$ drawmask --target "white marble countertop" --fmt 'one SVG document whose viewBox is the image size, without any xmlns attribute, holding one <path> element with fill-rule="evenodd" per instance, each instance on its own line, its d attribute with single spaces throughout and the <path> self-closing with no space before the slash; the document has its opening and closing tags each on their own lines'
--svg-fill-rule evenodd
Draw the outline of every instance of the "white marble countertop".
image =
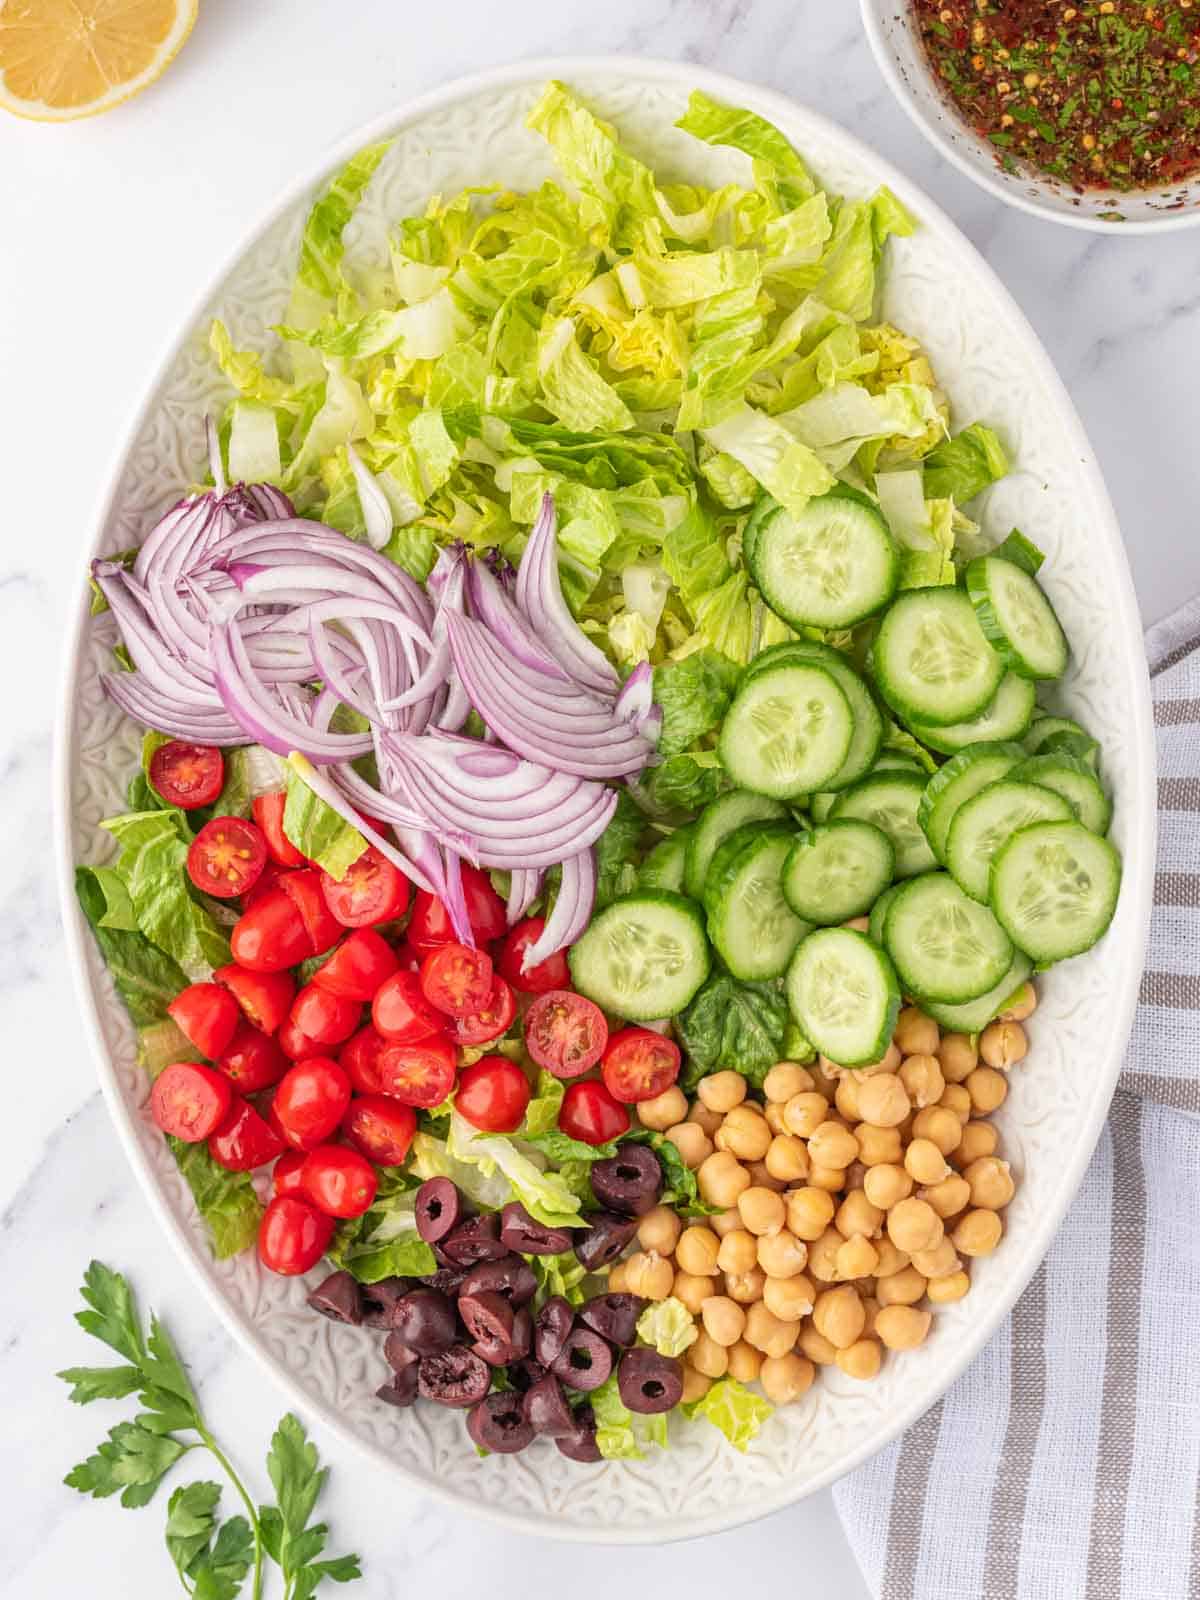
<svg viewBox="0 0 1200 1600">
<path fill-rule="evenodd" d="M 696 61 L 776 87 L 812 104 L 884 151 L 950 211 L 1005 280 L 1045 341 L 1079 407 L 1114 494 L 1147 623 L 1200 588 L 1200 545 L 1192 519 L 1198 483 L 1194 420 L 1200 337 L 1195 234 L 1123 239 L 1070 232 L 1005 208 L 941 162 L 890 98 L 870 58 L 853 0 L 616 0 L 586 9 L 553 0 L 463 0 L 443 8 L 342 0 L 205 0 L 193 37 L 161 85 L 108 117 L 61 128 L 0 120 L 3 245 L 0 249 L 0 419 L 5 485 L 0 567 L 0 664 L 9 709 L 0 720 L 5 848 L 0 853 L 0 1025 L 10 1102 L 0 1179 L 5 1491 L 0 1504 L 0 1593 L 35 1600 L 86 1592 L 94 1600 L 168 1593 L 174 1582 L 161 1545 L 162 1509 L 133 1513 L 84 1500 L 59 1486 L 63 1471 L 92 1448 L 108 1421 L 69 1406 L 53 1371 L 94 1357 L 70 1321 L 83 1268 L 93 1254 L 123 1269 L 169 1318 L 230 1449 L 255 1472 L 284 1398 L 229 1342 L 146 1213 L 101 1104 L 65 964 L 50 866 L 48 772 L 61 639 L 82 578 L 80 548 L 116 442 L 181 315 L 283 184 L 358 124 L 463 72 L 523 55 L 623 52 Z M 352 1594 L 542 1595 L 568 1582 L 578 1600 L 608 1593 L 612 1572 L 602 1559 L 460 1519 L 323 1441 L 333 1472 L 328 1508 L 337 1546 L 361 1551 L 368 1577 Z M 689 1546 L 638 1553 L 638 1587 L 680 1581 L 701 1600 L 801 1571 L 817 1593 L 853 1600 L 866 1594 L 827 1493 L 765 1523 Z"/>
</svg>

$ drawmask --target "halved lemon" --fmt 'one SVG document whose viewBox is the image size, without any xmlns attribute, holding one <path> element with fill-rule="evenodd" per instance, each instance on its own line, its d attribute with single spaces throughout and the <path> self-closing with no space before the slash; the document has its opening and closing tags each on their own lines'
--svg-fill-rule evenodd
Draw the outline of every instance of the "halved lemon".
<svg viewBox="0 0 1200 1600">
<path fill-rule="evenodd" d="M 0 0 L 0 108 L 34 120 L 70 120 L 102 112 L 140 92 L 160 75 L 184 43 L 195 21 L 198 0 Z"/>
</svg>

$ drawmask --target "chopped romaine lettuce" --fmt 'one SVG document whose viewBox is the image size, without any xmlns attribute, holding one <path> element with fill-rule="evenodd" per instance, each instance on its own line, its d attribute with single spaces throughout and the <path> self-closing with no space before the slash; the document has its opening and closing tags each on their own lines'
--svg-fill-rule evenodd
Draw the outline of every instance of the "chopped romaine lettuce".
<svg viewBox="0 0 1200 1600">
<path fill-rule="evenodd" d="M 692 1313 L 676 1297 L 670 1296 L 663 1300 L 649 1305 L 638 1320 L 637 1327 L 638 1336 L 645 1343 L 655 1348 L 660 1355 L 680 1358 L 699 1336 Z"/>
<path fill-rule="evenodd" d="M 314 793 L 305 780 L 302 762 L 289 761 L 286 767 L 287 797 L 282 825 L 286 837 L 308 859 L 337 879 L 343 878 L 350 867 L 368 849 L 368 841 L 325 802 Z"/>
<path fill-rule="evenodd" d="M 608 1459 L 644 1460 L 645 1447 L 666 1447 L 668 1439 L 666 1414 L 648 1414 L 631 1413 L 620 1398 L 616 1372 L 589 1395 L 597 1427 L 596 1439 L 601 1454 Z"/>
<path fill-rule="evenodd" d="M 738 1452 L 744 1453 L 774 1410 L 774 1406 L 731 1377 L 717 1380 L 700 1399 L 683 1406 L 684 1413 L 691 1418 L 703 1417 L 718 1428 Z"/>
</svg>

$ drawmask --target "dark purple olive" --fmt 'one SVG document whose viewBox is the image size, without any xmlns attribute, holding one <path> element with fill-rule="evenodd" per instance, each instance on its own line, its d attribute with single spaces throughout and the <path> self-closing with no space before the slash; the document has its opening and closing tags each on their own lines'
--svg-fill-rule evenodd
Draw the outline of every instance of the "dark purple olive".
<svg viewBox="0 0 1200 1600">
<path fill-rule="evenodd" d="M 618 1386 L 621 1400 L 630 1411 L 649 1414 L 669 1411 L 680 1401 L 683 1385 L 682 1365 L 677 1358 L 662 1355 L 646 1346 L 627 1351 L 622 1358 L 618 1371 Z"/>
<path fill-rule="evenodd" d="M 418 1287 L 399 1299 L 391 1309 L 391 1327 L 400 1342 L 422 1355 L 432 1355 L 447 1349 L 455 1342 L 457 1335 L 457 1320 L 454 1306 L 448 1297 L 433 1289 Z"/>
<path fill-rule="evenodd" d="M 637 1337 L 637 1321 L 648 1302 L 642 1297 L 626 1293 L 611 1293 L 594 1297 L 581 1306 L 578 1313 L 579 1320 L 612 1343 L 625 1348 L 634 1345 Z"/>
<path fill-rule="evenodd" d="M 415 1286 L 415 1280 L 407 1277 L 393 1276 L 363 1287 L 363 1325 L 375 1329 L 387 1329 L 391 1327 L 391 1315 L 394 1305 Z"/>
<path fill-rule="evenodd" d="M 389 1332 L 383 1346 L 383 1353 L 390 1366 L 398 1373 L 411 1367 L 415 1368 L 420 1358 L 418 1352 L 405 1344 L 397 1333 Z"/>
<path fill-rule="evenodd" d="M 574 1427 L 571 1433 L 554 1440 L 558 1450 L 567 1458 L 580 1463 L 593 1463 L 602 1459 L 596 1436 L 596 1424 L 591 1405 L 585 1402 L 574 1410 Z"/>
<path fill-rule="evenodd" d="M 505 1367 L 526 1357 L 529 1353 L 532 1341 L 532 1319 L 528 1308 L 522 1308 L 513 1315 L 511 1331 L 506 1335 L 497 1333 L 478 1338 L 472 1346 L 473 1351 L 484 1359 L 490 1366 Z"/>
<path fill-rule="evenodd" d="M 555 1295 L 548 1298 L 537 1314 L 534 1330 L 534 1353 L 537 1360 L 548 1368 L 560 1353 L 574 1325 L 575 1318 L 573 1309 L 562 1296 Z"/>
<path fill-rule="evenodd" d="M 472 1340 L 511 1339 L 514 1320 L 514 1310 L 510 1302 L 500 1294 L 488 1291 L 472 1294 L 460 1294 L 457 1304 L 458 1314 Z"/>
<path fill-rule="evenodd" d="M 341 1270 L 333 1273 L 308 1295 L 307 1300 L 309 1307 L 334 1321 L 354 1325 L 362 1324 L 363 1317 L 363 1295 L 357 1280 L 347 1271 Z"/>
<path fill-rule="evenodd" d="M 498 1293 L 516 1307 L 527 1304 L 536 1293 L 537 1281 L 531 1266 L 518 1255 L 509 1255 L 495 1261 L 484 1261 L 470 1269 L 461 1282 L 459 1293 L 463 1297 L 479 1293 Z"/>
<path fill-rule="evenodd" d="M 551 1437 L 563 1437 L 573 1432 L 575 1425 L 574 1418 L 558 1379 L 552 1375 L 547 1375 L 527 1391 L 524 1398 L 525 1416 L 536 1434 Z"/>
<path fill-rule="evenodd" d="M 441 1249 L 454 1265 L 468 1267 L 484 1260 L 497 1260 L 510 1252 L 499 1240 L 499 1221 L 497 1215 L 489 1213 L 469 1218 L 459 1223 L 453 1232 L 445 1238 Z"/>
<path fill-rule="evenodd" d="M 570 1388 L 585 1392 L 598 1388 L 611 1374 L 613 1363 L 612 1351 L 603 1338 L 593 1330 L 577 1324 L 572 1330 L 558 1356 L 551 1364 L 551 1371 Z"/>
<path fill-rule="evenodd" d="M 455 1298 L 466 1275 L 466 1268 L 451 1265 L 440 1267 L 436 1272 L 423 1276 L 419 1281 L 426 1286 L 451 1297 Z"/>
<path fill-rule="evenodd" d="M 591 1168 L 590 1179 L 596 1199 L 609 1210 L 625 1216 L 639 1217 L 650 1211 L 657 1203 L 663 1187 L 662 1170 L 657 1157 L 646 1145 L 624 1145 L 617 1156 L 596 1162 Z"/>
<path fill-rule="evenodd" d="M 508 1369 L 508 1377 L 514 1388 L 521 1393 L 526 1393 L 536 1383 L 546 1376 L 546 1368 L 531 1356 L 509 1364 Z"/>
<path fill-rule="evenodd" d="M 465 1211 L 462 1196 L 452 1181 L 445 1177 L 434 1177 L 422 1183 L 415 1197 L 416 1224 L 419 1235 L 426 1243 L 435 1244 L 446 1238 L 463 1218 Z"/>
<path fill-rule="evenodd" d="M 418 1392 L 421 1397 L 449 1407 L 468 1408 L 487 1395 L 491 1382 L 491 1370 L 481 1358 L 460 1343 L 436 1355 L 422 1356 L 418 1368 Z"/>
<path fill-rule="evenodd" d="M 588 1225 L 587 1231 L 574 1239 L 574 1252 L 579 1262 L 590 1271 L 608 1264 L 619 1256 L 637 1231 L 637 1219 L 606 1211 L 584 1212 Z"/>
<path fill-rule="evenodd" d="M 509 1250 L 525 1255 L 553 1255 L 563 1253 L 571 1248 L 572 1236 L 569 1230 L 548 1227 L 535 1220 L 519 1202 L 510 1202 L 501 1211 L 500 1238 Z"/>
<path fill-rule="evenodd" d="M 376 1392 L 376 1397 L 384 1402 L 397 1407 L 408 1407 L 415 1401 L 418 1391 L 418 1367 L 414 1364 L 394 1373 L 390 1381 L 381 1386 Z"/>
<path fill-rule="evenodd" d="M 524 1415 L 522 1396 L 509 1392 L 497 1392 L 489 1395 L 472 1407 L 467 1418 L 468 1433 L 477 1446 L 490 1452 L 503 1453 L 516 1453 L 527 1447 L 534 1439 L 534 1429 Z"/>
</svg>

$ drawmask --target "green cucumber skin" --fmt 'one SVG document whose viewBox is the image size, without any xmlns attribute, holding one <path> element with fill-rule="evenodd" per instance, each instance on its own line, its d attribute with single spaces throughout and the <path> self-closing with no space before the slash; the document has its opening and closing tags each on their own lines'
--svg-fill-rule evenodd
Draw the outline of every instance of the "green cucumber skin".
<svg viewBox="0 0 1200 1600">
<path fill-rule="evenodd" d="M 786 903 L 780 891 L 780 904 L 794 923 L 794 938 L 789 932 L 786 952 L 777 960 L 766 961 L 760 954 L 756 959 L 754 951 L 735 948 L 727 929 L 731 898 L 736 892 L 741 875 L 753 858 L 770 850 L 782 852 L 784 858 L 794 836 L 789 829 L 758 830 L 756 837 L 745 843 L 714 871 L 710 870 L 706 883 L 704 900 L 709 940 L 732 975 L 744 981 L 765 981 L 782 976 L 798 943 L 812 929 L 812 924 L 799 917 Z"/>
<path fill-rule="evenodd" d="M 976 718 L 957 723 L 935 726 L 917 719 L 909 719 L 906 724 L 916 738 L 930 749 L 942 754 L 953 755 L 973 744 L 987 742 L 1014 742 L 1023 738 L 1030 726 L 1036 706 L 1034 683 L 1015 674 L 1008 674 L 1003 680 L 987 711 L 993 710 L 1001 696 L 1013 700 L 1013 716 L 999 726 L 990 726 L 987 712 Z"/>
<path fill-rule="evenodd" d="M 1028 757 L 1008 775 L 1015 780 L 1028 781 L 1042 784 L 1063 796 L 1076 812 L 1081 822 L 1092 832 L 1105 836 L 1111 823 L 1112 803 L 1087 759 L 1063 753 Z"/>
<path fill-rule="evenodd" d="M 943 586 L 905 591 L 897 597 L 884 616 L 872 646 L 872 669 L 882 697 L 902 719 L 934 726 L 957 725 L 979 716 L 993 700 L 1004 674 L 1004 664 L 985 638 L 968 597 L 955 587 Z M 959 626 L 977 635 L 978 682 L 970 694 L 954 694 L 945 686 L 935 694 L 931 687 L 922 691 L 925 702 L 921 705 L 901 682 L 891 658 L 892 634 L 900 632 L 903 617 L 923 607 L 929 612 L 954 613 Z M 976 640 L 972 637 L 972 648 L 976 650 Z"/>
<path fill-rule="evenodd" d="M 744 790 L 735 790 L 719 797 L 707 805 L 691 828 L 685 872 L 686 892 L 697 901 L 703 897 L 704 879 L 716 848 L 730 834 L 725 832 L 712 852 L 707 850 L 709 832 L 716 820 L 729 811 L 747 809 L 745 822 L 787 820 L 788 812 L 782 802 Z"/>
<path fill-rule="evenodd" d="M 867 1066 L 883 1060 L 892 1041 L 902 1000 L 901 987 L 895 968 L 886 950 L 858 930 L 828 928 L 817 930 L 801 943 L 791 960 L 785 981 L 785 990 L 793 1017 L 818 1052 L 827 1055 L 820 1039 L 809 1034 L 802 1013 L 802 997 L 797 994 L 802 976 L 802 957 L 809 940 L 838 935 L 862 941 L 869 949 L 885 986 L 885 1004 L 879 1027 L 869 1044 L 851 1060 L 836 1061 L 837 1065 L 846 1067 Z"/>
<path fill-rule="evenodd" d="M 1025 760 L 1025 753 L 1021 746 L 1011 741 L 986 741 L 959 751 L 929 778 L 918 806 L 917 818 L 939 863 L 946 865 L 945 844 L 948 837 L 950 822 L 942 829 L 939 824 L 938 809 L 950 789 L 967 773 L 982 761 L 1007 762 L 989 782 L 1010 774 L 1013 768 Z"/>
<path fill-rule="evenodd" d="M 1086 829 L 1081 822 L 1040 822 L 1014 833 L 992 859 L 989 877 L 989 895 L 994 914 L 1016 947 L 1043 969 L 1091 950 L 1107 933 L 1116 911 L 1122 878 L 1122 863 L 1119 853 L 1109 841 Z M 1019 856 L 1032 844 L 1050 842 L 1052 835 L 1076 839 L 1108 873 L 1111 882 L 1103 897 L 1100 915 L 1089 920 L 1091 924 L 1086 936 L 1064 943 L 1058 939 L 1052 943 L 1030 939 L 1020 919 L 1011 913 L 1008 903 L 1007 879 Z"/>
<path fill-rule="evenodd" d="M 1007 668 L 1029 679 L 1045 681 L 1060 678 L 1068 665 L 1069 654 L 1066 639 L 1053 607 L 1036 579 L 1017 562 L 1005 562 L 1021 575 L 1019 580 L 1032 587 L 1045 605 L 1050 625 L 1057 633 L 1062 652 L 1054 670 L 1039 670 L 1011 637 L 1002 620 L 999 607 L 992 594 L 991 582 L 992 564 L 1002 559 L 994 556 L 979 557 L 968 564 L 965 575 L 966 588 L 982 631 Z"/>
</svg>

